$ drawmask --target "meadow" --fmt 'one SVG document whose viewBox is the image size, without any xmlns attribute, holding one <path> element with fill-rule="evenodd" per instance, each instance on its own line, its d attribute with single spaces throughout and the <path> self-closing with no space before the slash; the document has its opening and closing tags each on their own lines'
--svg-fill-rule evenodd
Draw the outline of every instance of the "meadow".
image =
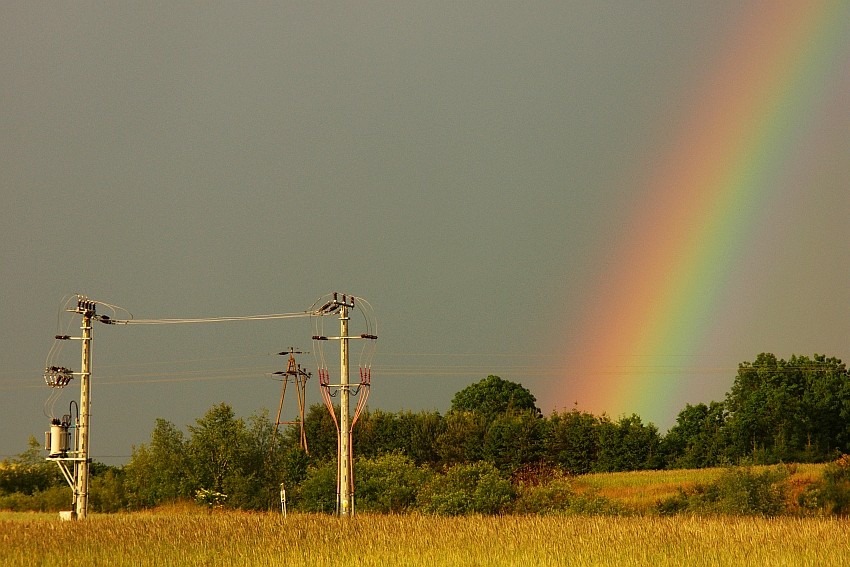
<svg viewBox="0 0 850 567">
<path fill-rule="evenodd" d="M 0 512 L 0 564 L 7 566 L 75 564 L 122 566 L 233 566 L 247 566 L 289 563 L 306 566 L 354 565 L 442 566 L 559 565 L 582 566 L 675 566 L 772 565 L 815 566 L 846 565 L 850 552 L 850 520 L 831 516 L 814 517 L 700 516 L 688 515 L 660 516 L 655 510 L 655 503 L 697 483 L 708 483 L 722 475 L 724 469 L 704 469 L 596 474 L 582 475 L 573 479 L 575 490 L 599 495 L 618 503 L 623 515 L 522 515 L 445 517 L 419 514 L 383 515 L 359 513 L 353 518 L 301 513 L 283 516 L 278 512 L 259 513 L 220 509 L 212 510 L 187 502 L 132 513 L 92 514 L 83 522 L 62 522 L 56 513 Z M 794 465 L 790 485 L 803 485 L 819 476 L 823 465 Z"/>
<path fill-rule="evenodd" d="M 89 565 L 131 566 L 164 565 L 247 566 L 289 563 L 306 566 L 355 565 L 441 566 L 556 565 L 587 566 L 775 565 L 812 566 L 846 565 L 850 550 L 848 521 L 834 518 L 651 517 L 647 516 L 500 516 L 445 517 L 414 515 L 360 515 L 348 518 L 309 514 L 288 515 L 205 510 L 188 507 L 126 514 L 92 515 L 83 522 L 62 522 L 54 515 L 17 513 L 0 515 L 0 564 L 7 566 L 57 565 L 74 563 Z"/>
<path fill-rule="evenodd" d="M 592 493 L 615 502 L 628 512 L 642 514 L 652 513 L 658 502 L 675 495 L 679 489 L 689 489 L 699 484 L 709 484 L 719 479 L 728 469 L 720 467 L 696 469 L 651 470 L 609 473 L 594 473 L 573 477 L 572 486 L 579 493 Z M 793 500 L 800 491 L 808 485 L 821 478 L 824 464 L 793 464 L 788 466 L 790 474 L 788 482 L 790 488 L 789 499 L 789 508 L 793 508 Z M 774 467 L 761 465 L 748 468 L 755 473 L 764 472 Z"/>
</svg>

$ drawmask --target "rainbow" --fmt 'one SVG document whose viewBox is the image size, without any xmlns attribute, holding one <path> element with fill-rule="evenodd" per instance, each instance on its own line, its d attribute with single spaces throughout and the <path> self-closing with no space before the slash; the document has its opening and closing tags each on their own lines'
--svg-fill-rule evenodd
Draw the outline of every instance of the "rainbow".
<svg viewBox="0 0 850 567">
<path fill-rule="evenodd" d="M 846 108 L 829 108 L 829 79 L 848 65 L 847 23 L 850 19 L 850 2 L 839 0 L 815 2 L 775 2 L 754 10 L 701 86 L 692 92 L 703 93 L 689 105 L 689 118 L 683 121 L 674 146 L 649 172 L 638 176 L 645 206 L 632 217 L 626 243 L 612 252 L 582 314 L 565 333 L 573 337 L 564 352 L 562 377 L 551 397 L 561 404 L 558 409 L 579 409 L 615 417 L 634 413 L 663 427 L 671 425 L 693 386 L 681 369 L 695 364 L 707 368 L 695 359 L 723 309 L 725 286 L 748 245 L 758 238 L 760 212 L 770 200 L 781 199 L 792 183 L 785 182 L 793 173 L 794 155 L 811 150 L 810 132 L 815 121 L 824 120 L 827 112 L 847 112 Z"/>
</svg>

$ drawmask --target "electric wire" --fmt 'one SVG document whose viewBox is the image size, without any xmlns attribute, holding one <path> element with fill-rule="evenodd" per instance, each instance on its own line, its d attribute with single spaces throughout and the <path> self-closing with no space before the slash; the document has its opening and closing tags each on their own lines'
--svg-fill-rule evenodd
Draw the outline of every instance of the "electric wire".
<svg viewBox="0 0 850 567">
<path fill-rule="evenodd" d="M 320 315 L 306 311 L 302 312 L 242 316 L 222 316 L 202 318 L 174 318 L 152 319 L 126 319 L 124 320 L 112 319 L 103 322 L 116 325 L 153 325 L 176 324 L 204 323 L 246 321 L 272 320 L 310 317 Z"/>
<path fill-rule="evenodd" d="M 68 336 L 74 320 L 67 315 L 69 306 L 77 295 L 73 294 L 64 296 L 61 301 L 57 314 L 57 333 L 56 337 L 64 336 Z M 43 405 L 43 414 L 52 420 L 55 419 L 55 404 L 61 396 L 63 387 L 51 387 L 51 393 L 45 401 Z M 65 341 L 65 340 L 55 337 L 53 343 L 47 355 L 44 368 L 46 373 L 48 368 L 56 366 L 55 361 L 59 360 Z M 64 315 L 67 321 L 62 329 L 62 319 Z"/>
</svg>

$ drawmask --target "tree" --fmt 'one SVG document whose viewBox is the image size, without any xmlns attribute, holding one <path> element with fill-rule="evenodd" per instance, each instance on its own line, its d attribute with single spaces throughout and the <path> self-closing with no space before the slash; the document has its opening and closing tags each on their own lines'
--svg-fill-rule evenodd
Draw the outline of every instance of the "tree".
<svg viewBox="0 0 850 567">
<path fill-rule="evenodd" d="M 803 432 L 805 436 L 805 453 L 817 460 L 830 460 L 841 454 L 850 451 L 850 382 L 845 364 L 837 358 L 815 354 L 811 361 L 805 357 L 792 357 L 789 363 L 806 369 L 805 387 L 801 400 L 801 407 L 803 414 Z"/>
<path fill-rule="evenodd" d="M 357 507 L 365 511 L 385 513 L 402 513 L 414 506 L 419 489 L 427 477 L 426 471 L 416 466 L 410 458 L 399 453 L 382 455 L 373 459 L 360 458 L 356 461 L 355 470 L 357 481 Z"/>
<path fill-rule="evenodd" d="M 727 425 L 731 454 L 737 458 L 748 457 L 755 461 L 774 462 L 782 460 L 822 460 L 833 458 L 837 452 L 845 451 L 850 438 L 847 420 L 850 415 L 850 390 L 848 386 L 846 366 L 838 359 L 816 354 L 813 359 L 805 356 L 792 356 L 787 362 L 769 353 L 761 353 L 753 363 L 745 362 L 739 365 L 735 381 L 725 401 L 730 415 Z"/>
<path fill-rule="evenodd" d="M 505 413 L 531 411 L 540 416 L 541 412 L 536 405 L 536 399 L 529 390 L 517 383 L 505 380 L 497 376 L 489 375 L 487 378 L 471 385 L 456 393 L 451 402 L 451 412 L 474 411 L 484 416 L 488 422 Z"/>
<path fill-rule="evenodd" d="M 633 414 L 629 416 L 623 416 L 619 421 L 615 423 L 604 417 L 600 422 L 600 447 L 596 470 L 600 472 L 609 472 L 639 470 L 659 468 L 661 463 L 660 446 L 661 440 L 657 428 L 651 423 L 647 425 L 643 424 L 639 416 Z"/>
<path fill-rule="evenodd" d="M 502 477 L 492 464 L 485 462 L 468 464 L 460 464 L 450 467 L 442 474 L 435 475 L 424 485 L 417 498 L 418 506 L 425 512 L 451 516 L 467 514 L 497 514 L 505 510 L 514 499 L 514 491 L 510 481 Z"/>
<path fill-rule="evenodd" d="M 269 418 L 268 411 L 265 410 L 249 417 L 245 430 L 244 443 L 241 453 L 239 468 L 241 472 L 240 481 L 231 483 L 232 498 L 238 507 L 259 510 L 277 509 L 279 503 L 280 485 L 284 480 L 284 474 L 287 470 L 286 465 L 292 463 L 287 461 L 288 454 L 274 434 L 274 425 Z M 300 446 L 292 449 L 303 454 Z"/>
<path fill-rule="evenodd" d="M 438 438 L 446 429 L 445 419 L 437 412 L 420 412 L 412 416 L 413 420 L 410 435 L 410 444 L 407 453 L 413 460 L 416 465 L 434 465 L 440 461 L 436 442 Z"/>
<path fill-rule="evenodd" d="M 125 480 L 127 487 L 128 499 L 132 507 L 147 507 L 191 496 L 189 480 L 189 463 L 186 452 L 186 443 L 183 433 L 172 423 L 163 419 L 157 419 L 149 445 L 143 445 L 133 449 L 130 462 L 125 466 Z"/>
<path fill-rule="evenodd" d="M 63 486 L 65 482 L 56 464 L 47 461 L 43 458 L 40 443 L 31 435 L 28 440 L 28 449 L 13 459 L 3 461 L 0 465 L 0 495 L 17 493 L 29 495 L 44 491 L 54 486 Z"/>
<path fill-rule="evenodd" d="M 694 405 L 687 404 L 677 417 L 676 424 L 669 430 L 662 443 L 668 466 L 675 468 L 699 468 L 715 466 L 720 463 L 724 453 L 725 443 L 724 430 L 727 414 L 724 402 L 712 402 L 708 405 L 702 403 Z"/>
<path fill-rule="evenodd" d="M 503 474 L 511 475 L 525 465 L 540 462 L 543 456 L 544 426 L 544 421 L 531 411 L 504 414 L 497 417 L 491 422 L 485 434 L 483 447 L 485 459 L 493 464 Z"/>
<path fill-rule="evenodd" d="M 452 411 L 445 417 L 445 428 L 437 437 L 435 442 L 437 455 L 444 466 L 478 461 L 484 459 L 484 439 L 487 429 L 487 424 L 483 416 L 475 412 L 467 411 Z"/>
<path fill-rule="evenodd" d="M 560 414 L 554 412 L 548 419 L 549 426 L 546 441 L 546 453 L 556 464 L 572 474 L 584 474 L 592 471 L 598 459 L 599 447 L 599 418 L 591 414 L 574 409 Z"/>
<path fill-rule="evenodd" d="M 301 509 L 308 512 L 318 512 L 331 513 L 335 511 L 338 494 L 337 489 L 337 463 L 328 461 L 309 467 L 304 481 L 298 486 L 296 493 Z"/>
<path fill-rule="evenodd" d="M 248 440 L 244 422 L 240 419 L 236 419 L 232 407 L 225 403 L 221 403 L 212 407 L 204 416 L 196 421 L 197 425 L 188 427 L 191 434 L 187 447 L 187 452 L 191 459 L 192 477 L 195 489 L 203 489 L 230 496 L 233 491 L 243 482 L 244 464 Z M 229 499 L 228 504 L 236 505 L 235 500 Z"/>
<path fill-rule="evenodd" d="M 391 453 L 404 452 L 409 445 L 410 434 L 407 425 L 401 418 L 401 414 L 378 410 L 372 412 L 368 411 L 363 412 L 354 430 L 354 444 L 357 449 L 357 454 L 366 458 L 370 458 Z"/>
<path fill-rule="evenodd" d="M 324 404 L 312 404 L 305 415 L 304 425 L 310 454 L 313 459 L 320 460 L 336 459 L 338 448 L 338 433 L 332 417 Z M 300 444 L 300 433 L 298 427 L 294 425 L 287 428 L 284 435 L 284 446 L 297 448 Z"/>
</svg>

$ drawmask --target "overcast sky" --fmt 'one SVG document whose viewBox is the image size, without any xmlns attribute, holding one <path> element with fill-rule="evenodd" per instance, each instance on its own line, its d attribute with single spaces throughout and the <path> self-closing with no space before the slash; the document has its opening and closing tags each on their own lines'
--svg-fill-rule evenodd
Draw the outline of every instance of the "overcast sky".
<svg viewBox="0 0 850 567">
<path fill-rule="evenodd" d="M 370 408 L 447 411 L 454 392 L 492 373 L 522 383 L 536 395 L 544 412 L 582 406 L 580 398 L 555 395 L 564 377 L 562 344 L 575 343 L 569 324 L 595 296 L 596 280 L 635 210 L 648 202 L 637 177 L 674 145 L 698 85 L 745 23 L 763 7 L 736 2 L 382 2 L 166 3 L 14 2 L 5 4 L 0 22 L 0 256 L 2 267 L 0 456 L 16 455 L 49 426 L 42 407 L 49 394 L 41 375 L 58 324 L 80 319 L 61 315 L 62 299 L 73 292 L 124 307 L 138 318 L 265 314 L 305 310 L 318 297 L 334 290 L 367 298 L 376 312 L 379 338 Z M 278 406 L 280 385 L 267 375 L 286 366 L 278 350 L 311 347 L 308 319 L 202 325 L 94 328 L 91 444 L 96 460 L 124 463 L 134 445 L 147 442 L 157 416 L 185 428 L 217 402 L 230 402 L 241 417 Z M 707 379 L 688 372 L 674 380 L 702 380 L 700 399 L 684 398 L 643 418 L 666 429 L 684 404 L 721 399 L 733 382 L 737 364 L 767 350 L 783 357 L 820 352 L 845 359 L 850 324 L 847 223 L 850 206 L 850 137 L 846 131 L 850 61 L 837 69 L 844 105 L 835 104 L 831 152 L 800 177 L 807 183 L 793 217 L 782 216 L 759 269 L 734 282 L 751 301 L 748 311 L 716 345 L 702 347 L 700 367 L 721 368 Z M 69 343 L 58 361 L 79 371 L 79 343 Z M 80 393 L 76 379 L 56 405 L 60 415 Z M 309 384 L 308 403 L 320 402 L 316 381 Z M 311 355 L 298 360 L 315 372 Z"/>
</svg>

